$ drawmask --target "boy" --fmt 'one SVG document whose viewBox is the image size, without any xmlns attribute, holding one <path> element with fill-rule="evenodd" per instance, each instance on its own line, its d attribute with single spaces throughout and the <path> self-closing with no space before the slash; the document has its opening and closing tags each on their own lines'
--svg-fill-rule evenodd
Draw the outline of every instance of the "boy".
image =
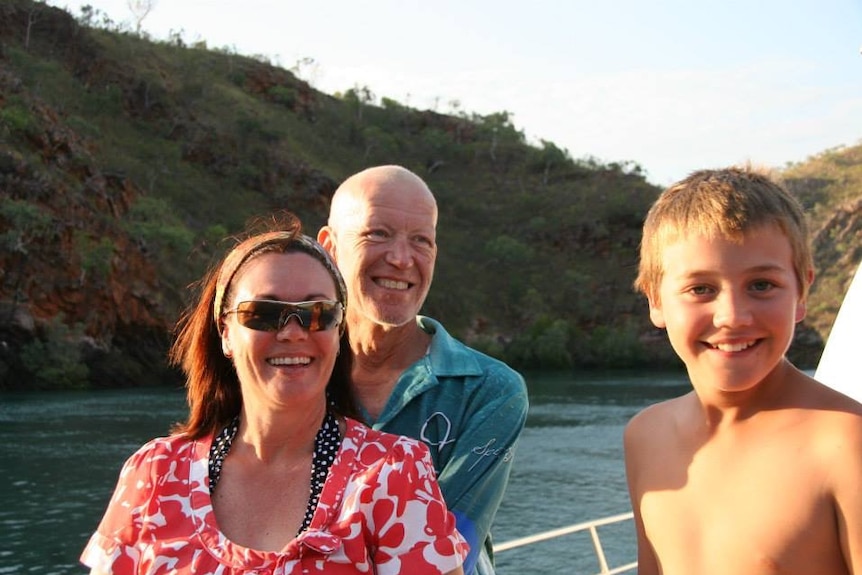
<svg viewBox="0 0 862 575">
<path fill-rule="evenodd" d="M 639 575 L 788 574 L 846 575 L 862 574 L 862 405 L 799 372 L 785 357 L 796 324 L 804 318 L 813 265 L 804 215 L 796 201 L 778 184 L 749 168 L 698 171 L 664 192 L 649 211 L 644 227 L 636 288 L 647 296 L 652 323 L 666 330 L 671 344 L 686 366 L 693 392 L 646 408 L 628 423 L 624 436 L 627 477 L 638 536 Z"/>
</svg>

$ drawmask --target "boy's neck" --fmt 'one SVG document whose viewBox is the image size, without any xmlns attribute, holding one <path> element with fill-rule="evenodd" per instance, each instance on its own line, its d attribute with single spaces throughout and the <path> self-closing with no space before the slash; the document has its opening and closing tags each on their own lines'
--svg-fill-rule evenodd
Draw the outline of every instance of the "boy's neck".
<svg viewBox="0 0 862 575">
<path fill-rule="evenodd" d="M 807 377 L 784 358 L 766 377 L 749 389 L 729 392 L 717 389 L 714 383 L 707 385 L 700 385 L 692 380 L 697 402 L 696 407 L 707 427 L 717 429 L 729 426 L 734 426 L 747 422 L 759 414 L 793 407 L 794 392 L 800 379 Z"/>
</svg>

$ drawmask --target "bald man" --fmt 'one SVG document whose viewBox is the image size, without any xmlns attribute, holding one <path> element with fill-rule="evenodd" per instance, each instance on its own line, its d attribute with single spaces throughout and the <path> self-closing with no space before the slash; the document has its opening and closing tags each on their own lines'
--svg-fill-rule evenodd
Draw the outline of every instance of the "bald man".
<svg viewBox="0 0 862 575">
<path fill-rule="evenodd" d="M 457 519 L 458 529 L 472 546 L 463 571 L 483 575 L 494 573 L 490 528 L 507 484 L 517 440 L 524 427 L 528 408 L 527 390 L 522 376 L 500 361 L 476 351 L 450 336 L 438 321 L 418 314 L 431 287 L 437 252 L 436 229 L 438 212 L 435 197 L 422 179 L 401 166 L 375 166 L 345 179 L 332 198 L 328 224 L 319 230 L 318 240 L 335 259 L 348 287 L 347 323 L 353 356 L 352 388 L 367 423 L 376 429 L 420 439 L 429 446 L 445 500 Z"/>
</svg>

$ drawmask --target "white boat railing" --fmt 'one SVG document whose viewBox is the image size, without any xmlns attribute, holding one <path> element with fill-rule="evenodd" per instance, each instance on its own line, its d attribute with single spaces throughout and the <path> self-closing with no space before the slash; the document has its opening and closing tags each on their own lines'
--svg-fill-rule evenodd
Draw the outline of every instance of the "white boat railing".
<svg viewBox="0 0 862 575">
<path fill-rule="evenodd" d="M 512 540 L 494 545 L 494 554 L 501 552 L 570 534 L 585 531 L 589 531 L 600 569 L 599 575 L 615 575 L 636 569 L 637 561 L 612 568 L 608 565 L 603 548 L 600 541 L 597 528 L 602 526 L 621 522 L 633 519 L 633 513 L 629 512 L 559 528 Z"/>
</svg>

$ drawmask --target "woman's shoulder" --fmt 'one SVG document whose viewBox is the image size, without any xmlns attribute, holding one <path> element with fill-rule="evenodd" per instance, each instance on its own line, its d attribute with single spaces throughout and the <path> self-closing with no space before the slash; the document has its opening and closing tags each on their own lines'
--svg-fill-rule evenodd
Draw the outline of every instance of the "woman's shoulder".
<svg viewBox="0 0 862 575">
<path fill-rule="evenodd" d="M 176 434 L 172 435 L 157 437 L 150 440 L 143 444 L 137 451 L 138 453 L 154 455 L 173 454 L 183 452 L 187 450 L 193 446 L 195 442 L 189 439 L 183 434 Z"/>
<path fill-rule="evenodd" d="M 170 465 L 179 460 L 193 458 L 196 451 L 195 447 L 198 442 L 190 440 L 183 435 L 178 434 L 162 437 L 153 438 L 141 446 L 127 459 L 125 467 L 160 469 Z"/>
<path fill-rule="evenodd" d="M 388 458 L 403 459 L 409 457 L 420 460 L 428 455 L 428 447 L 420 441 L 409 437 L 373 429 L 356 420 L 346 418 L 345 447 L 356 450 L 361 460 L 367 463 L 372 459 Z"/>
</svg>

